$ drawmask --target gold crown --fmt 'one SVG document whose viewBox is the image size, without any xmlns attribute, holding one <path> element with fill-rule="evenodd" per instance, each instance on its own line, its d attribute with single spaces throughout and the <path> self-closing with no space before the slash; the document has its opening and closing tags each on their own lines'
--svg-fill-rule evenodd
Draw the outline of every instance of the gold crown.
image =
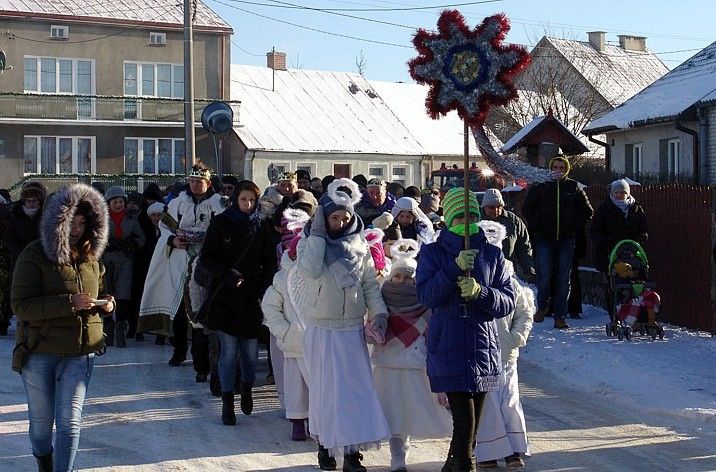
<svg viewBox="0 0 716 472">
<path fill-rule="evenodd" d="M 279 174 L 277 181 L 297 181 L 297 178 L 296 173 L 288 171 Z"/>
<path fill-rule="evenodd" d="M 193 166 L 187 177 L 190 178 L 192 177 L 205 179 L 207 180 L 211 180 L 211 173 L 209 169 L 205 168 L 200 168 L 197 166 Z"/>
</svg>

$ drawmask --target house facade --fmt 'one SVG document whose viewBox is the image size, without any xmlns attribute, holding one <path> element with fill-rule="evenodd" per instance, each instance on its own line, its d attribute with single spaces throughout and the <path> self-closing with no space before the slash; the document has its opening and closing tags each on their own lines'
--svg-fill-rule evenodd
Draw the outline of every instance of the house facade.
<svg viewBox="0 0 716 472">
<path fill-rule="evenodd" d="M 0 0 L 0 21 L 3 25 L 0 46 L 7 56 L 7 67 L 0 77 L 0 186 L 6 188 L 25 176 L 37 175 L 112 174 L 168 174 L 184 172 L 184 86 L 182 9 L 170 0 L 129 0 L 120 4 L 83 0 L 72 2 L 52 2 Z M 228 99 L 229 88 L 230 38 L 233 29 L 199 0 L 194 21 L 194 88 L 197 122 L 203 108 L 210 101 Z M 213 141 L 198 123 L 196 144 L 198 156 L 212 165 L 215 158 Z"/>
<path fill-rule="evenodd" d="M 425 111 L 426 87 L 415 84 L 368 81 L 359 74 L 286 68 L 285 54 L 273 51 L 267 55 L 267 67 L 242 65 L 231 65 L 231 98 L 241 102 L 240 117 L 234 128 L 238 141 L 231 163 L 231 171 L 253 180 L 262 188 L 270 184 L 267 169 L 271 163 L 279 171 L 307 170 L 311 176 L 351 177 L 360 174 L 402 184 L 423 187 L 432 170 L 440 168 L 442 163 L 463 165 L 463 124 L 455 112 L 440 120 L 431 120 Z M 472 139 L 471 161 L 482 167 L 486 166 Z"/>
<path fill-rule="evenodd" d="M 490 118 L 489 124 L 496 130 L 497 137 L 506 141 L 534 118 L 551 113 L 573 133 L 582 137 L 584 143 L 593 157 L 607 157 L 603 145 L 589 140 L 581 134 L 581 130 L 593 120 L 607 113 L 665 74 L 669 70 L 656 55 L 649 51 L 646 45 L 646 38 L 627 35 L 618 35 L 618 44 L 610 44 L 604 31 L 588 32 L 588 41 L 582 41 L 544 36 L 531 51 L 532 61 L 523 73 L 517 76 L 515 81 L 519 94 L 519 98 L 505 107 L 496 108 Z M 599 141 L 600 136 L 594 135 L 595 139 Z"/>
<path fill-rule="evenodd" d="M 592 122 L 583 131 L 585 135 L 605 134 L 611 155 L 610 168 L 636 179 L 647 174 L 658 174 L 662 181 L 688 180 L 702 184 L 716 184 L 716 43 L 713 43 L 674 69 L 611 112 Z"/>
</svg>

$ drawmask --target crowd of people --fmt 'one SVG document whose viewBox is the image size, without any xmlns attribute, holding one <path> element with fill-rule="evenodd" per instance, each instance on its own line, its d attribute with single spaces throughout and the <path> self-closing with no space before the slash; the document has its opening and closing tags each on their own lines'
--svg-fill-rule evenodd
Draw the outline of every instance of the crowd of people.
<svg viewBox="0 0 716 472">
<path fill-rule="evenodd" d="M 167 364 L 175 368 L 186 361 L 190 343 L 196 383 L 208 382 L 210 392 L 222 400 L 221 424 L 236 425 L 235 396 L 239 394 L 242 414 L 251 416 L 260 344 L 266 346 L 280 404 L 291 423 L 290 440 L 317 440 L 317 463 L 322 470 L 335 470 L 342 455 L 344 471 L 364 471 L 361 451 L 389 443 L 392 471 L 407 471 L 411 439 L 452 437 L 443 472 L 495 467 L 500 459 L 509 467 L 522 467 L 530 451 L 518 388 L 517 363 L 519 348 L 525 345 L 533 324 L 552 314 L 555 329 L 568 329 L 566 317 L 580 318 L 582 300 L 573 285 L 578 278 L 578 242 L 594 212 L 584 191 L 569 176 L 569 159 L 558 155 L 549 164 L 554 180 L 530 186 L 521 212 L 525 220 L 507 210 L 500 190 L 490 189 L 479 199 L 471 192 L 466 207 L 463 188 L 455 188 L 442 195 L 438 189 L 406 188 L 374 178 L 312 178 L 306 171 L 285 172 L 267 189 L 231 176 L 213 177 L 208 167 L 196 163 L 186 180 L 162 191 L 152 183 L 141 194 L 116 186 L 73 184 L 49 195 L 40 182 L 26 182 L 17 202 L 0 204 L 0 228 L 13 288 L 5 287 L 0 323 L 5 335 L 11 315 L 18 317 L 12 368 L 21 373 L 27 394 L 32 449 L 40 471 L 71 471 L 79 440 L 82 406 L 95 358 L 109 348 L 126 348 L 130 339 L 141 343 L 151 333 L 157 344 L 172 343 L 173 353 Z M 646 218 L 624 179 L 612 183 L 609 197 L 598 210 L 590 229 L 603 273 L 607 256 L 619 239 L 647 240 Z M 53 445 L 52 426 L 58 427 Z"/>
</svg>

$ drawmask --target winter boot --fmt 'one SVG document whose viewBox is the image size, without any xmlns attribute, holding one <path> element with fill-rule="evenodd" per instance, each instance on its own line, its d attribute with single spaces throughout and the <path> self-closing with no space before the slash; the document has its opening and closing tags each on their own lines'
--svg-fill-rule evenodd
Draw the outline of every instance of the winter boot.
<svg viewBox="0 0 716 472">
<path fill-rule="evenodd" d="M 498 466 L 497 460 L 491 460 L 487 461 L 481 461 L 477 463 L 477 464 L 479 470 L 497 468 Z"/>
<path fill-rule="evenodd" d="M 307 438 L 305 427 L 305 419 L 291 419 L 292 425 L 292 429 L 291 440 L 296 441 L 305 441 Z"/>
<path fill-rule="evenodd" d="M 477 468 L 477 464 L 474 456 L 470 458 L 464 458 L 452 457 L 451 463 L 453 472 L 476 472 Z"/>
<path fill-rule="evenodd" d="M 543 309 L 538 309 L 534 316 L 533 321 L 539 323 L 544 321 L 546 315 L 549 310 L 548 308 L 541 308 Z"/>
<path fill-rule="evenodd" d="M 565 329 L 569 329 L 570 327 L 565 320 L 566 319 L 560 318 L 555 318 L 553 328 L 562 330 Z"/>
<path fill-rule="evenodd" d="M 115 338 L 116 346 L 120 348 L 126 348 L 127 346 L 126 340 L 128 328 L 129 325 L 127 321 L 116 321 Z"/>
<path fill-rule="evenodd" d="M 218 373 L 212 372 L 209 379 L 209 386 L 211 395 L 217 397 L 221 396 L 221 390 L 220 381 Z"/>
<path fill-rule="evenodd" d="M 179 353 L 175 351 L 172 357 L 168 362 L 168 365 L 173 367 L 180 366 L 186 359 L 186 354 Z"/>
<path fill-rule="evenodd" d="M 253 385 L 248 383 L 241 383 L 241 398 L 240 400 L 241 410 L 245 415 L 249 415 L 252 413 L 253 407 L 252 389 Z"/>
<path fill-rule="evenodd" d="M 329 454 L 328 450 L 319 444 L 318 455 L 318 462 L 320 470 L 332 471 L 337 469 L 337 464 L 336 459 Z"/>
<path fill-rule="evenodd" d="M 39 472 L 53 472 L 53 455 L 52 450 L 50 453 L 44 456 L 35 456 L 38 467 Z"/>
<path fill-rule="evenodd" d="M 105 337 L 105 345 L 109 347 L 110 346 L 114 346 L 115 334 L 115 322 L 112 317 L 103 318 L 103 329 Z"/>
<path fill-rule="evenodd" d="M 221 392 L 222 404 L 222 421 L 224 425 L 236 425 L 236 419 L 234 401 L 234 392 Z"/>
<path fill-rule="evenodd" d="M 408 437 L 398 436 L 393 436 L 389 439 L 389 443 L 391 458 L 391 472 L 406 471 L 406 463 L 410 445 Z"/>
<path fill-rule="evenodd" d="M 360 452 L 354 452 L 344 456 L 343 466 L 342 468 L 343 472 L 367 472 L 367 469 L 361 464 L 361 460 L 364 458 Z"/>
<path fill-rule="evenodd" d="M 505 457 L 506 466 L 508 469 L 521 468 L 525 466 L 525 462 L 519 453 L 515 452 L 512 455 Z"/>
</svg>

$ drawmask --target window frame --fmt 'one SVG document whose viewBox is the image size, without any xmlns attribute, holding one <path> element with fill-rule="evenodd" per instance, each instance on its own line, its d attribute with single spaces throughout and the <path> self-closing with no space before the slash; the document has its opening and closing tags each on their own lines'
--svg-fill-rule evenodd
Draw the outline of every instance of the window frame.
<svg viewBox="0 0 716 472">
<path fill-rule="evenodd" d="M 390 173 L 391 179 L 387 180 L 389 182 L 404 182 L 400 184 L 406 187 L 412 185 L 412 166 L 407 163 L 393 163 L 390 167 Z M 405 169 L 404 180 L 396 179 L 395 168 L 401 168 Z"/>
<path fill-rule="evenodd" d="M 50 30 L 50 39 L 54 41 L 65 41 L 69 39 L 69 25 L 51 25 Z M 56 36 L 53 34 L 55 30 L 62 31 L 65 33 L 59 36 Z"/>
<path fill-rule="evenodd" d="M 667 140 L 667 156 L 668 172 L 670 176 L 674 176 L 679 175 L 681 150 L 680 147 L 680 138 L 672 138 Z"/>
<path fill-rule="evenodd" d="M 85 136 L 73 135 L 69 136 L 59 135 L 23 135 L 23 175 L 64 175 L 77 174 L 90 175 L 96 173 L 96 136 Z M 42 171 L 42 148 L 41 144 L 43 139 L 55 139 L 55 172 L 50 174 Z M 60 146 L 59 144 L 61 139 L 72 139 L 72 168 L 71 172 L 60 172 Z M 90 140 L 90 168 L 88 172 L 78 172 L 79 160 L 79 140 Z M 36 143 L 36 168 L 35 172 L 28 172 L 26 169 L 26 140 L 34 139 Z"/>
<path fill-rule="evenodd" d="M 308 171 L 311 177 L 316 177 L 317 169 L 317 162 L 297 162 L 294 167 L 296 172 L 302 168 L 304 169 L 308 168 Z"/>
<path fill-rule="evenodd" d="M 23 65 L 23 87 L 24 93 L 46 94 L 59 95 L 78 95 L 78 62 L 88 62 L 91 64 L 90 81 L 90 91 L 89 95 L 94 95 L 96 90 L 96 59 L 73 57 L 41 56 L 35 55 L 25 55 Z M 42 91 L 42 69 L 41 65 L 43 59 L 55 61 L 55 91 L 51 92 Z M 60 61 L 72 61 L 72 92 L 60 92 Z M 34 90 L 26 88 L 25 75 L 27 71 L 26 64 L 26 60 L 34 60 L 36 65 L 35 74 L 35 83 L 36 87 Z"/>
<path fill-rule="evenodd" d="M 154 141 L 154 172 L 150 173 L 155 175 L 164 174 L 174 174 L 183 173 L 184 169 L 183 164 L 181 169 L 176 170 L 177 164 L 177 142 L 184 142 L 184 152 L 186 157 L 185 138 L 169 137 L 145 136 L 125 136 L 123 142 L 123 169 L 125 174 L 138 175 L 146 174 L 144 171 L 144 142 Z M 159 148 L 161 140 L 171 141 L 171 152 L 170 159 L 172 170 L 170 173 L 158 172 L 160 155 Z M 130 170 L 127 169 L 127 140 L 137 141 L 136 169 Z"/>
<path fill-rule="evenodd" d="M 643 142 L 633 144 L 632 151 L 632 170 L 633 175 L 640 175 L 643 171 Z"/>
<path fill-rule="evenodd" d="M 374 178 L 378 178 L 383 180 L 387 180 L 387 176 L 389 171 L 389 165 L 385 163 L 368 163 L 368 180 Z M 375 174 L 371 172 L 372 168 L 381 168 L 383 172 L 380 176 Z"/>
<path fill-rule="evenodd" d="M 141 61 L 140 61 L 123 61 L 123 96 L 135 98 L 156 98 L 179 99 L 183 99 L 183 87 L 181 87 L 181 96 L 175 95 L 175 83 L 178 83 L 177 77 L 181 76 L 183 85 L 183 64 L 179 63 Z M 170 83 L 171 96 L 158 95 L 158 66 L 171 66 Z M 137 94 L 128 94 L 125 92 L 126 68 L 129 63 L 137 67 L 137 75 L 135 79 L 137 86 Z M 143 70 L 144 66 L 153 66 L 153 94 L 143 94 Z M 182 68 L 182 73 L 177 75 L 176 70 Z"/>
<path fill-rule="evenodd" d="M 166 33 L 164 32 L 150 32 L 149 35 L 149 45 L 155 47 L 165 47 L 166 45 Z M 159 41 L 153 41 L 153 38 L 159 38 Z"/>
</svg>

